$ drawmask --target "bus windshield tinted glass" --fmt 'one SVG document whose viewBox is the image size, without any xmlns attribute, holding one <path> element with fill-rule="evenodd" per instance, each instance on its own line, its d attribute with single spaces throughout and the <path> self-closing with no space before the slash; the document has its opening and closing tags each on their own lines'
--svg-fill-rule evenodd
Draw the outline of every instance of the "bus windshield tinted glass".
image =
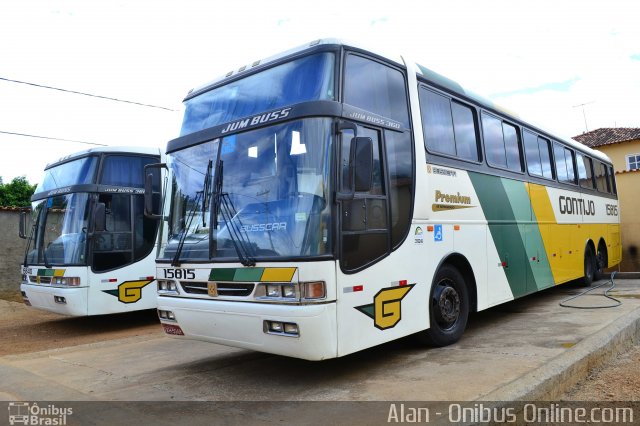
<svg viewBox="0 0 640 426">
<path fill-rule="evenodd" d="M 88 225 L 88 211 L 89 193 L 74 193 L 49 198 L 38 202 L 33 207 L 34 214 L 37 214 L 34 231 L 30 239 L 27 254 L 27 264 L 58 265 L 86 265 L 86 241 Z"/>
<path fill-rule="evenodd" d="M 219 163 L 212 148 L 217 147 L 217 143 L 198 145 L 171 155 L 174 184 L 168 244 L 160 250 L 160 258 L 171 260 L 179 249 L 181 261 L 209 259 L 209 251 L 212 258 L 237 260 L 245 256 L 260 259 L 286 258 L 329 254 L 331 249 L 330 196 L 329 179 L 332 136 L 330 119 L 305 119 L 226 137 L 221 140 Z M 208 187 L 211 195 L 204 205 L 197 193 Z M 185 228 L 188 233 L 180 249 L 180 236 Z M 207 169 L 212 170 L 211 180 L 205 179 Z M 215 220 L 209 221 L 209 211 L 216 214 Z M 186 156 L 200 161 L 186 162 Z M 194 178 L 184 178 L 185 172 Z M 213 167 L 207 167 L 211 158 Z"/>
<path fill-rule="evenodd" d="M 334 73 L 335 61 L 333 53 L 320 53 L 288 62 L 206 92 L 186 101 L 181 136 L 237 119 L 284 106 L 311 100 L 334 100 Z"/>
<path fill-rule="evenodd" d="M 61 164 L 45 170 L 43 178 L 36 188 L 35 193 L 37 193 L 54 189 L 73 185 L 93 183 L 99 158 L 94 156 L 90 156 Z"/>
</svg>

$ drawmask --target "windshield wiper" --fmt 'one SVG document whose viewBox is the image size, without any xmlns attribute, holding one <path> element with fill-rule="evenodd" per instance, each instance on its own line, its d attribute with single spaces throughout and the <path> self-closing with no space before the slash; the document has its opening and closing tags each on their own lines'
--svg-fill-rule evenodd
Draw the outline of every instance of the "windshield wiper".
<svg viewBox="0 0 640 426">
<path fill-rule="evenodd" d="M 251 245 L 248 236 L 244 235 L 242 231 L 242 224 L 238 216 L 234 205 L 228 193 L 222 193 L 223 179 L 223 162 L 220 158 L 216 167 L 214 189 L 214 197 L 213 212 L 214 216 L 212 225 L 213 230 L 217 230 L 218 226 L 218 214 L 220 213 L 227 226 L 229 237 L 241 263 L 245 266 L 255 266 L 256 260 L 252 254 Z M 237 218 L 239 225 L 235 223 L 234 218 Z"/>
<path fill-rule="evenodd" d="M 187 218 L 183 232 L 180 237 L 177 248 L 171 263 L 172 266 L 176 267 L 180 266 L 180 256 L 186 241 L 186 238 L 191 227 L 200 199 L 202 199 L 202 205 L 203 227 L 206 226 L 205 215 L 207 199 L 207 195 L 210 185 L 210 174 L 212 167 L 212 161 L 209 160 L 205 177 L 202 191 L 198 191 L 194 201 L 194 205 Z M 194 233 L 197 231 L 198 225 Z"/>
</svg>

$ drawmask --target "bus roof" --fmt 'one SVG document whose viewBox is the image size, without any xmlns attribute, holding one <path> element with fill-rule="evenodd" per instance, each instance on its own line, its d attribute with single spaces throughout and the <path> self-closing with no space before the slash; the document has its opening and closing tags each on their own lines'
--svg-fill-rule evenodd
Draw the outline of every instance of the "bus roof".
<svg viewBox="0 0 640 426">
<path fill-rule="evenodd" d="M 590 148 L 572 139 L 559 137 L 530 122 L 521 119 L 518 114 L 496 104 L 492 101 L 465 88 L 460 84 L 432 70 L 417 63 L 408 61 L 404 56 L 381 51 L 377 48 L 371 48 L 362 44 L 335 38 L 319 39 L 243 66 L 230 71 L 225 75 L 190 90 L 184 100 L 187 100 L 209 90 L 227 80 L 235 79 L 244 74 L 250 74 L 253 69 L 260 67 L 320 45 L 337 45 L 350 47 L 369 52 L 401 65 L 413 64 L 417 74 L 426 80 L 448 91 L 466 98 L 480 106 L 499 113 L 512 120 L 531 129 L 603 161 L 611 163 L 610 158 L 605 154 Z"/>
<path fill-rule="evenodd" d="M 230 71 L 226 74 L 190 90 L 184 100 L 187 100 L 199 94 L 207 91 L 228 79 L 236 79 L 239 75 L 248 74 L 257 67 L 266 65 L 315 47 L 323 45 L 329 45 L 348 46 L 364 50 L 393 61 L 399 64 L 404 64 L 401 56 L 380 52 L 372 48 L 368 48 L 356 43 L 352 43 L 342 39 L 334 38 L 324 38 L 315 40 L 288 50 L 248 64 L 239 67 Z"/>
<path fill-rule="evenodd" d="M 47 164 L 45 167 L 46 170 L 57 165 L 71 160 L 77 158 L 92 154 L 111 153 L 133 154 L 152 155 L 156 155 L 160 156 L 162 154 L 160 148 L 148 147 L 117 146 L 109 146 L 107 147 L 96 147 L 76 152 L 60 158 L 57 160 Z"/>
</svg>

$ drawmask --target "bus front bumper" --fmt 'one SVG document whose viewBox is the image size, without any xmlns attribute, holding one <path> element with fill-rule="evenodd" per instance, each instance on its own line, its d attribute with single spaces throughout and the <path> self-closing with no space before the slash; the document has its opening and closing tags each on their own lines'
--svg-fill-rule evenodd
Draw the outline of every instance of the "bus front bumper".
<svg viewBox="0 0 640 426">
<path fill-rule="evenodd" d="M 20 288 L 26 303 L 35 308 L 45 310 L 64 315 L 73 316 L 86 316 L 88 313 L 88 287 L 66 288 L 22 283 Z"/>
<path fill-rule="evenodd" d="M 320 304 L 298 305 L 287 305 L 263 303 L 233 302 L 229 301 L 193 299 L 158 296 L 158 311 L 170 311 L 175 317 L 175 321 L 161 318 L 165 332 L 173 337 L 201 340 L 224 345 L 310 360 L 320 360 L 337 357 L 337 347 L 336 303 L 332 302 Z M 269 329 L 269 324 L 275 323 L 295 325 L 297 329 L 297 334 L 278 333 Z M 184 335 L 176 336 L 176 325 Z"/>
</svg>

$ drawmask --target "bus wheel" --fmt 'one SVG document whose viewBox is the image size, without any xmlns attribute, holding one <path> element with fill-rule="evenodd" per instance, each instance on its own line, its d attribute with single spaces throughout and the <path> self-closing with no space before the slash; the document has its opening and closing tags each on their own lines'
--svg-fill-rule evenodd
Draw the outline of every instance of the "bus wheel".
<svg viewBox="0 0 640 426">
<path fill-rule="evenodd" d="M 594 281 L 597 269 L 597 260 L 595 255 L 591 246 L 587 245 L 585 250 L 584 263 L 584 275 L 582 281 L 582 285 L 586 287 L 590 287 L 593 281 Z"/>
<path fill-rule="evenodd" d="M 598 251 L 596 257 L 596 267 L 594 275 L 594 281 L 600 280 L 602 278 L 604 270 L 608 265 L 608 259 L 607 255 L 606 246 L 602 243 L 598 246 Z"/>
<path fill-rule="evenodd" d="M 420 333 L 419 337 L 422 342 L 432 346 L 440 347 L 449 345 L 458 341 L 465 330 L 469 312 L 469 305 L 468 292 L 462 274 L 454 267 L 450 265 L 445 265 L 440 268 L 435 278 L 431 291 L 429 303 L 430 321 L 430 328 Z"/>
</svg>

